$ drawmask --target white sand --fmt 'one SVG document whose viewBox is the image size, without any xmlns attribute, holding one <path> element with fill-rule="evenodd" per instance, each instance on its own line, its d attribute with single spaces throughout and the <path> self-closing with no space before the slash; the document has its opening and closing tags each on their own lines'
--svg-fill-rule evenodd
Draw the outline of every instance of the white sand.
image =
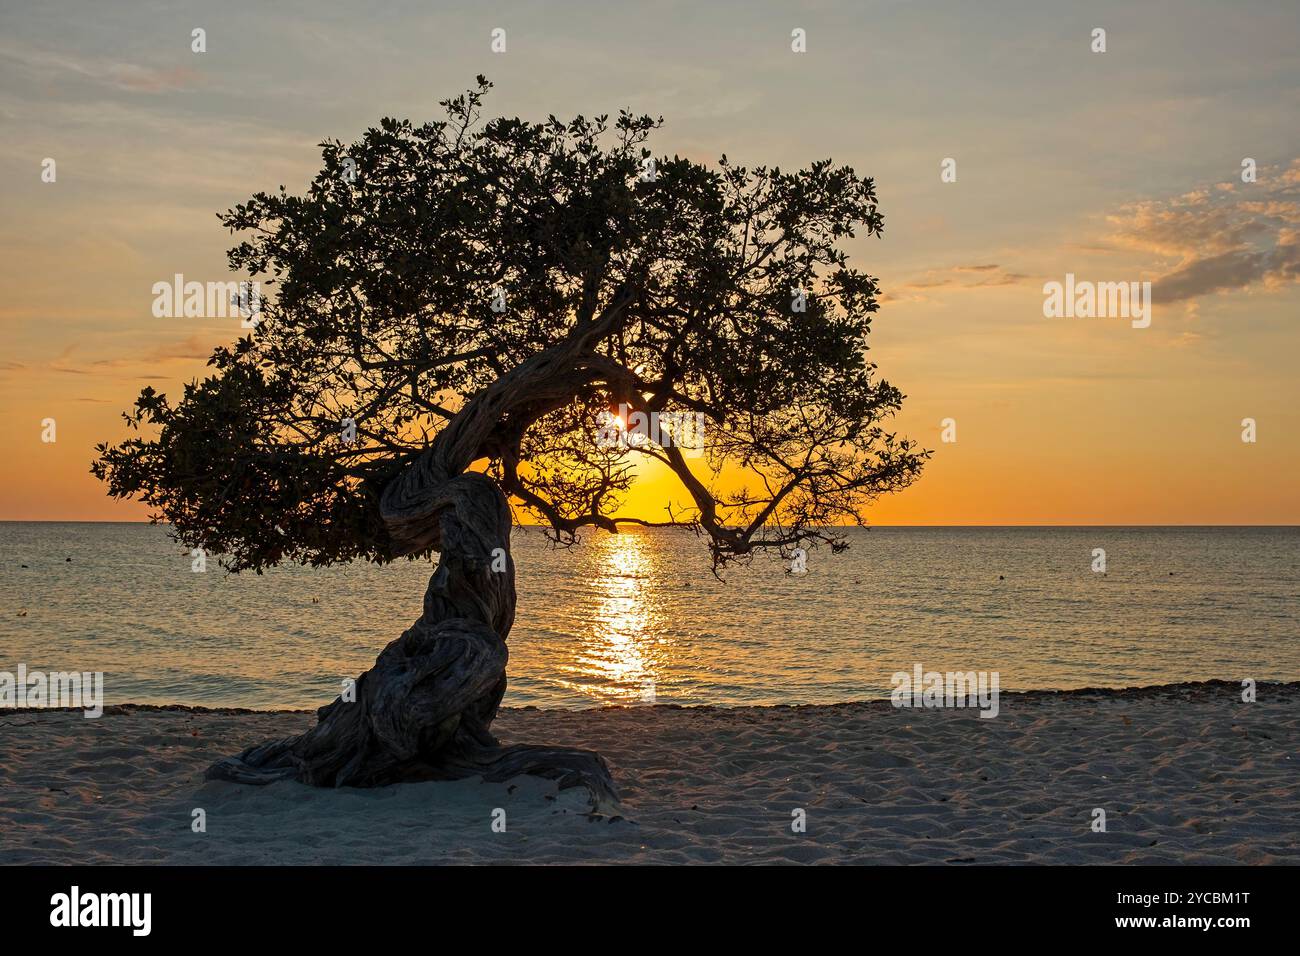
<svg viewBox="0 0 1300 956">
<path fill-rule="evenodd" d="M 1120 691 L 1004 694 L 996 720 L 957 710 L 896 710 L 887 702 L 789 708 L 633 708 L 575 712 L 506 709 L 493 726 L 503 741 L 574 745 L 598 750 L 607 758 L 621 791 L 623 819 L 587 816 L 584 790 L 557 794 L 552 783 L 522 777 L 512 785 L 466 782 L 409 784 L 374 790 L 322 790 L 286 782 L 263 788 L 202 781 L 210 761 L 264 739 L 298 732 L 313 723 L 313 714 L 124 707 L 87 721 L 76 711 L 0 711 L 0 863 L 170 862 L 192 864 L 519 862 L 863 862 L 1299 863 L 1300 847 L 1300 684 L 1260 685 L 1258 703 L 1243 704 L 1236 684 L 1215 683 Z M 1094 807 L 1106 809 L 1108 833 L 1090 830 Z M 791 832 L 792 809 L 807 812 L 807 833 Z M 193 808 L 206 810 L 207 833 L 191 832 Z M 506 833 L 491 832 L 493 808 L 506 810 Z"/>
</svg>

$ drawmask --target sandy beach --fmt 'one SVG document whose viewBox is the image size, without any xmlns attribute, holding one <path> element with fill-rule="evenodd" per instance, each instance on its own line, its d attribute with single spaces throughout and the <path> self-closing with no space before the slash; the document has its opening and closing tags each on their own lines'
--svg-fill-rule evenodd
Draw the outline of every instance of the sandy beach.
<svg viewBox="0 0 1300 956">
<path fill-rule="evenodd" d="M 968 710 L 897 710 L 886 701 L 825 706 L 736 708 L 650 706 L 580 711 L 505 709 L 493 727 L 502 741 L 581 746 L 604 754 L 620 789 L 621 813 L 592 816 L 584 792 L 525 777 L 504 785 L 473 782 L 405 784 L 377 790 L 322 790 L 287 782 L 259 788 L 202 780 L 211 761 L 267 738 L 297 733 L 314 723 L 312 713 L 111 706 L 95 721 L 69 711 L 0 710 L 0 863 L 360 864 L 507 863 L 996 863 L 1235 864 L 1300 863 L 1300 683 L 1259 685 L 1257 703 L 1243 703 L 1236 683 L 1211 682 L 1136 689 L 1004 694 L 996 720 Z M 1093 832 L 1094 807 L 1106 810 L 1107 832 Z M 207 832 L 194 832 L 195 809 L 202 809 Z M 805 812 L 806 832 L 793 832 L 799 810 Z"/>
</svg>

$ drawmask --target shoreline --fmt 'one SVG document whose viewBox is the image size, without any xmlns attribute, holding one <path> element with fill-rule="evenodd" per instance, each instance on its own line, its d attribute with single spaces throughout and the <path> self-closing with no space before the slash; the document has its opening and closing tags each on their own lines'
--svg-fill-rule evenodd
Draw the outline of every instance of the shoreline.
<svg viewBox="0 0 1300 956">
<path fill-rule="evenodd" d="M 536 705 L 502 706 L 499 712 L 596 714 L 608 711 L 641 710 L 659 708 L 683 710 L 760 711 L 815 708 L 828 709 L 877 705 L 892 705 L 888 696 L 828 703 L 752 704 L 737 705 L 704 703 L 696 704 L 665 703 L 605 704 L 581 708 L 545 707 Z M 1094 686 L 1078 688 L 999 691 L 1000 698 L 1016 700 L 1131 697 L 1161 696 L 1204 689 L 1225 689 L 1241 691 L 1241 681 L 1214 678 L 1200 681 L 1187 681 L 1117 688 Z M 267 709 L 183 704 L 179 703 L 157 704 L 128 702 L 103 705 L 103 716 L 136 712 L 167 712 L 220 715 L 314 715 L 318 708 L 273 708 Z M 0 719 L 9 714 L 81 713 L 83 709 L 76 707 L 0 707 Z M 1256 681 L 1256 687 L 1300 692 L 1300 680 L 1294 681 Z"/>
<path fill-rule="evenodd" d="M 595 749 L 606 758 L 621 796 L 617 814 L 589 814 L 584 790 L 557 791 L 554 782 L 522 777 L 508 783 L 411 783 L 370 790 L 323 790 L 289 782 L 253 787 L 201 779 L 212 760 L 312 726 L 315 712 L 116 704 L 89 721 L 78 710 L 0 710 L 0 863 L 353 864 L 517 863 L 1300 864 L 1300 682 L 1257 684 L 1257 702 L 1243 704 L 1238 681 L 1205 681 L 1119 689 L 1006 692 L 997 719 L 980 719 L 978 709 L 897 709 L 886 699 L 836 704 L 733 707 L 642 705 L 572 711 L 505 707 L 492 727 L 502 741 Z M 1106 832 L 1093 830 L 1096 809 L 1106 811 Z M 491 829 L 497 811 L 509 822 L 504 833 Z M 192 830 L 195 810 L 203 810 L 206 830 Z"/>
</svg>

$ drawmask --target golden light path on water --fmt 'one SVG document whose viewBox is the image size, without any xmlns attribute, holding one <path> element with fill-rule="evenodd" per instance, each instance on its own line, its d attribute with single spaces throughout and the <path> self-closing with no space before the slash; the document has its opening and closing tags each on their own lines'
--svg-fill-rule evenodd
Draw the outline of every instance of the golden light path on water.
<svg viewBox="0 0 1300 956">
<path fill-rule="evenodd" d="M 519 594 L 516 622 L 510 633 L 506 707 L 640 706 L 647 703 L 738 706 L 836 702 L 888 697 L 896 670 L 997 670 L 1004 690 L 1094 686 L 1121 687 L 1241 675 L 1276 681 L 1300 679 L 1300 529 L 1097 528 L 1057 529 L 875 529 L 849 529 L 852 548 L 840 555 L 812 549 L 806 575 L 791 575 L 778 558 L 730 567 L 723 582 L 712 577 L 706 548 L 692 533 L 658 529 L 586 534 L 573 548 L 557 548 L 536 529 L 520 529 L 512 538 Z M 0 625 L 0 668 L 24 661 L 30 669 L 104 671 L 106 702 L 309 709 L 335 699 L 341 677 L 359 675 L 418 614 L 432 567 L 430 561 L 323 568 L 284 566 L 261 576 L 192 572 L 190 554 L 168 538 L 166 528 L 138 525 L 0 523 Z M 1091 571 L 1093 547 L 1107 550 L 1108 574 Z"/>
<path fill-rule="evenodd" d="M 663 624 L 649 593 L 650 583 L 659 570 L 654 552 L 642 534 L 601 535 L 592 539 L 595 572 L 585 590 L 596 597 L 589 624 L 570 662 L 562 665 L 561 685 L 603 703 L 611 704 L 653 701 L 663 661 L 656 629 Z"/>
</svg>

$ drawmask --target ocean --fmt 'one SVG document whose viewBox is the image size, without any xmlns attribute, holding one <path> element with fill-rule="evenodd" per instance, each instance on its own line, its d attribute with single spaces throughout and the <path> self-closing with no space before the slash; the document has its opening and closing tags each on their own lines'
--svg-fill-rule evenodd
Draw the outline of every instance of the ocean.
<svg viewBox="0 0 1300 956">
<path fill-rule="evenodd" d="M 520 600 L 510 646 L 508 707 L 582 708 L 612 704 L 765 705 L 840 702 L 887 697 L 896 671 L 997 671 L 1002 690 L 1127 686 L 1207 679 L 1300 680 L 1300 528 L 881 528 L 849 530 L 850 550 L 809 549 L 806 574 L 786 574 L 787 563 L 763 555 L 715 580 L 703 542 L 680 530 L 648 529 L 613 535 L 591 531 L 572 549 L 554 549 L 537 529 L 518 529 L 513 544 Z M 212 559 L 202 574 L 165 527 L 122 523 L 0 523 L 0 671 L 103 671 L 106 702 L 311 709 L 335 698 L 344 678 L 357 675 L 418 616 L 431 563 L 275 569 L 263 575 L 226 575 Z M 1105 573 L 1096 570 L 1095 548 L 1105 550 Z"/>
</svg>

